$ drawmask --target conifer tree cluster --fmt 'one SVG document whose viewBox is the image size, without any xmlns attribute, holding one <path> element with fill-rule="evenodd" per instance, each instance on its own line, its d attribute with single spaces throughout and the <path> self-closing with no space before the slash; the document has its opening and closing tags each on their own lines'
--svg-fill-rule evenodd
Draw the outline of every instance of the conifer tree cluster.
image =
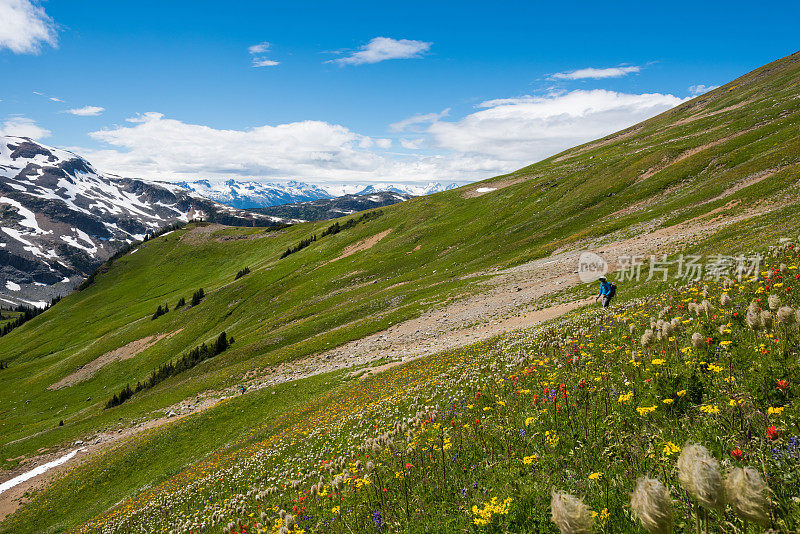
<svg viewBox="0 0 800 534">
<path fill-rule="evenodd" d="M 8 363 L 4 361 L 0 361 L 0 370 L 9 368 L 8 367 Z"/>
<path fill-rule="evenodd" d="M 223 331 L 210 346 L 205 343 L 192 349 L 175 361 L 168 362 L 152 372 L 149 378 L 143 382 L 137 382 L 135 388 L 126 385 L 120 392 L 116 394 L 106 403 L 105 408 L 109 409 L 122 404 L 136 393 L 153 387 L 170 377 L 190 369 L 203 361 L 213 357 L 225 351 L 233 344 L 234 340 Z"/>
<path fill-rule="evenodd" d="M 336 222 L 323 231 L 320 238 L 330 235 L 333 235 L 356 226 L 360 223 L 376 218 L 383 214 L 381 210 L 364 213 L 360 217 L 349 219 L 342 225 Z M 288 247 L 280 257 L 282 259 L 309 246 L 318 239 L 315 233 L 311 237 L 301 240 L 297 245 Z"/>
<path fill-rule="evenodd" d="M 184 297 L 181 297 L 178 301 L 175 307 L 176 309 L 179 308 L 180 308 L 186 305 L 186 301 Z"/>
<path fill-rule="evenodd" d="M 16 318 L 6 323 L 0 330 L 0 337 L 5 336 L 14 329 L 44 312 L 61 300 L 61 297 L 55 297 L 49 304 L 42 308 L 28 307 L 29 306 L 20 305 L 6 311 L 12 311 L 18 314 Z"/>
<path fill-rule="evenodd" d="M 249 268 L 250 267 L 245 267 L 245 268 L 237 272 L 236 277 L 235 275 L 235 280 L 237 280 L 250 273 L 251 272 Z"/>
<path fill-rule="evenodd" d="M 199 304 L 205 296 L 205 294 L 203 288 L 199 289 L 193 293 L 192 298 L 190 304 L 191 306 L 195 306 Z"/>
<path fill-rule="evenodd" d="M 166 304 L 162 307 L 160 304 L 157 308 L 151 319 L 154 320 L 170 311 L 169 308 L 168 304 Z"/>
</svg>

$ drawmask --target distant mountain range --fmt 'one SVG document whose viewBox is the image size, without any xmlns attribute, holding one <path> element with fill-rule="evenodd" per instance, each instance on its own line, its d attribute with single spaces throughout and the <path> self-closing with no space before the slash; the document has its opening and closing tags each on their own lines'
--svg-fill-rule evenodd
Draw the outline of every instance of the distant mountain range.
<svg viewBox="0 0 800 534">
<path fill-rule="evenodd" d="M 322 187 L 302 182 L 292 181 L 283 183 L 252 180 L 222 179 L 205 179 L 193 181 L 182 181 L 174 183 L 195 195 L 240 209 L 248 209 L 277 206 L 285 204 L 335 198 L 347 195 L 368 195 L 380 192 L 389 192 L 412 196 L 426 195 L 459 187 L 455 182 L 445 184 L 437 182 L 424 185 L 392 184 L 371 184 L 339 185 Z"/>
<path fill-rule="evenodd" d="M 173 223 L 198 218 L 235 226 L 267 226 L 338 217 L 357 211 L 396 203 L 414 196 L 454 188 L 456 184 L 431 183 L 425 186 L 409 186 L 385 184 L 342 186 L 330 189 L 294 181 L 283 183 L 231 180 L 201 180 L 172 183 L 126 178 L 100 173 L 85 159 L 71 152 L 43 145 L 25 137 L 0 136 L 0 306 L 24 304 L 42 306 L 53 297 L 67 293 L 122 247 Z M 244 208 L 269 208 L 287 204 L 286 208 L 249 211 Z"/>
<path fill-rule="evenodd" d="M 413 198 L 411 194 L 396 192 L 380 191 L 375 193 L 356 195 L 345 195 L 330 199 L 322 199 L 262 208 L 255 208 L 250 211 L 282 218 L 310 220 L 323 220 L 337 218 L 360 211 L 391 205 Z"/>
<path fill-rule="evenodd" d="M 45 146 L 23 137 L 0 137 L 0 306 L 24 304 L 41 306 L 55 296 L 68 292 L 123 246 L 173 223 L 198 218 L 234 225 L 266 226 L 296 221 L 238 210 L 202 197 L 175 185 L 104 175 L 95 170 L 90 163 L 72 152 Z"/>
</svg>

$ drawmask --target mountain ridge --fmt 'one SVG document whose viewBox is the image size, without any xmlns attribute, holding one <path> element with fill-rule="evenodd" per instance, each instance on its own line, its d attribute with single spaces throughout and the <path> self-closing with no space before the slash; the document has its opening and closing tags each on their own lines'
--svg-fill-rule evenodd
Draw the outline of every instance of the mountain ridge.
<svg viewBox="0 0 800 534">
<path fill-rule="evenodd" d="M 119 260 L 88 289 L 71 295 L 0 340 L 10 366 L 0 373 L 1 451 L 4 458 L 29 458 L 45 447 L 74 448 L 73 443 L 171 413 L 188 414 L 77 467 L 0 526 L 0 532 L 42 532 L 52 527 L 121 532 L 144 517 L 152 529 L 185 529 L 187 519 L 205 521 L 230 503 L 265 508 L 258 484 L 282 487 L 266 496 L 269 506 L 280 504 L 296 480 L 306 477 L 305 464 L 278 472 L 267 471 L 262 462 L 281 457 L 285 434 L 297 417 L 308 424 L 297 440 L 302 448 L 321 420 L 337 424 L 340 407 L 354 407 L 354 416 L 363 416 L 357 399 L 383 412 L 359 421 L 381 432 L 394 426 L 383 417 L 400 413 L 380 403 L 403 395 L 415 407 L 401 417 L 426 421 L 414 383 L 400 383 L 376 394 L 371 379 L 358 383 L 359 375 L 392 364 L 391 376 L 409 376 L 425 362 L 424 375 L 432 379 L 486 346 L 475 333 L 503 321 L 509 329 L 531 326 L 525 320 L 541 306 L 575 302 L 597 291 L 574 276 L 579 254 L 587 250 L 604 253 L 613 272 L 615 258 L 638 254 L 733 255 L 760 249 L 800 230 L 800 157 L 798 149 L 800 54 L 793 54 L 741 77 L 670 112 L 511 173 L 460 188 L 382 208 L 379 216 L 339 225 L 348 229 L 323 235 L 332 223 L 303 223 L 276 232 L 195 224 L 149 242 Z M 132 397 L 119 407 L 102 410 L 109 397 L 203 343 L 212 343 L 224 331 L 237 341 L 223 353 Z M 82 367 L 129 344 L 168 335 L 133 357 L 109 361 L 89 379 L 54 392 L 46 389 Z M 616 298 L 633 300 L 650 290 L 674 292 L 675 281 L 646 280 L 646 265 L 640 281 L 626 280 Z M 433 359 L 419 358 L 443 333 L 460 340 L 461 348 Z M 232 489 L 217 483 L 244 466 L 257 466 L 255 476 Z M 490 383 L 522 398 L 502 365 Z M 395 484 L 403 483 L 396 473 L 420 480 L 422 466 L 415 463 L 388 474 Z M 256 419 L 260 406 L 247 404 L 258 398 L 288 400 Z M 349 383 L 348 396 L 330 409 L 325 394 Z M 665 303 L 656 300 L 637 317 L 643 329 Z M 206 292 L 196 306 L 175 308 L 175 304 L 202 287 Z M 565 349 L 565 329 L 548 338 L 547 350 Z M 574 351 L 550 361 L 569 371 Z M 492 395 L 485 395 L 486 413 L 503 410 Z M 223 429 L 212 439 L 204 434 L 216 420 Z M 343 442 L 355 449 L 365 440 L 362 433 Z M 152 320 L 154 310 L 167 302 L 171 311 Z M 514 350 L 504 352 L 510 359 L 539 353 Z M 223 400 L 205 412 L 195 408 L 210 400 Z M 596 351 L 597 371 L 604 370 L 604 353 Z M 643 455 L 651 445 L 632 437 Z M 192 477 L 207 469 L 210 483 Z M 189 480 L 192 494 L 177 493 Z M 454 397 L 444 404 L 449 420 Z M 327 441 L 328 451 L 339 450 L 339 443 Z M 460 496 L 461 485 L 443 493 Z M 469 516 L 459 529 L 474 528 Z M 724 321 L 707 332 L 716 337 Z M 25 392 L 11 386 L 25 379 Z M 512 464 L 529 472 L 519 457 Z M 713 359 L 722 353 L 703 347 Z M 641 329 L 630 340 L 634 351 Z M 308 391 L 305 405 L 294 402 Z M 621 355 L 616 341 L 609 353 Z M 586 323 L 575 320 L 579 335 Z M 209 528 L 220 533 L 225 522 Z"/>
</svg>

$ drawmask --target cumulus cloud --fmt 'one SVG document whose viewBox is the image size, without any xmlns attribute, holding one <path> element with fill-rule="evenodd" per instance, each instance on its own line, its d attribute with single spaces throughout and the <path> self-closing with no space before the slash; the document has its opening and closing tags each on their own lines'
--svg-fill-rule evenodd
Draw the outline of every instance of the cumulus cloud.
<svg viewBox="0 0 800 534">
<path fill-rule="evenodd" d="M 0 0 L 0 50 L 7 49 L 17 54 L 38 54 L 45 44 L 55 47 L 57 43 L 57 36 L 56 25 L 52 19 L 39 4 L 29 0 Z"/>
<path fill-rule="evenodd" d="M 539 160 L 576 145 L 607 135 L 658 114 L 683 102 L 680 98 L 667 94 L 629 94 L 603 90 L 577 91 L 566 93 L 493 100 L 482 103 L 479 110 L 458 121 L 436 121 L 427 130 L 435 146 L 464 154 L 482 155 L 509 162 L 512 167 Z"/>
<path fill-rule="evenodd" d="M 551 74 L 550 78 L 556 80 L 600 79 L 615 78 L 626 76 L 626 75 L 640 72 L 641 67 L 637 66 L 620 66 L 622 67 L 600 68 L 585 68 L 572 71 Z"/>
<path fill-rule="evenodd" d="M 600 90 L 488 100 L 480 104 L 475 111 L 457 120 L 443 120 L 446 112 L 416 115 L 404 120 L 397 130 L 416 128 L 413 135 L 399 139 L 399 145 L 410 152 L 425 147 L 425 153 L 397 153 L 386 151 L 393 145 L 391 140 L 360 135 L 344 126 L 320 121 L 305 121 L 235 130 L 216 129 L 205 125 L 187 123 L 152 112 L 129 118 L 125 124 L 91 132 L 92 137 L 110 146 L 103 150 L 73 149 L 84 155 L 100 169 L 125 176 L 172 179 L 201 176 L 218 177 L 228 175 L 277 179 L 295 178 L 313 182 L 475 180 L 512 171 L 566 149 L 620 130 L 678 105 L 685 100 L 668 94 L 632 94 Z"/>
<path fill-rule="evenodd" d="M 51 135 L 51 131 L 37 125 L 35 121 L 29 118 L 18 116 L 7 118 L 0 126 L 0 135 L 26 137 L 37 140 L 47 137 Z"/>
<path fill-rule="evenodd" d="M 106 109 L 98 106 L 85 106 L 80 108 L 75 108 L 67 110 L 64 112 L 79 116 L 97 116 L 101 114 Z"/>
<path fill-rule="evenodd" d="M 699 84 L 697 85 L 693 85 L 688 88 L 690 94 L 694 95 L 698 95 L 706 93 L 711 91 L 719 87 L 719 85 L 709 85 Z"/>
<path fill-rule="evenodd" d="M 414 40 L 402 39 L 398 40 L 384 37 L 376 37 L 356 51 L 347 56 L 328 61 L 346 65 L 352 65 L 371 64 L 392 59 L 401 59 L 418 58 L 425 54 L 430 48 L 433 43 Z"/>
<path fill-rule="evenodd" d="M 275 66 L 281 64 L 279 62 L 260 55 L 269 52 L 271 45 L 270 43 L 265 41 L 248 47 L 248 51 L 252 58 L 252 67 L 260 67 Z"/>
<path fill-rule="evenodd" d="M 448 115 L 451 108 L 447 108 L 439 113 L 417 114 L 397 122 L 390 124 L 390 129 L 394 131 L 405 131 L 409 130 L 414 131 L 419 130 L 420 127 L 437 121 Z"/>
</svg>

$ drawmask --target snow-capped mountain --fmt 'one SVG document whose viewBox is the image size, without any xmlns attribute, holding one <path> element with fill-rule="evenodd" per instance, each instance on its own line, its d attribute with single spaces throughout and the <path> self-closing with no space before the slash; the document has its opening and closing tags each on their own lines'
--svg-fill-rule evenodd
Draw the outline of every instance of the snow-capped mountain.
<svg viewBox="0 0 800 534">
<path fill-rule="evenodd" d="M 23 137 L 0 137 L 0 305 L 19 304 L 43 305 L 53 297 L 68 292 L 123 245 L 175 222 L 200 217 L 230 224 L 267 225 L 286 221 L 280 218 L 242 212 L 193 195 L 174 185 L 104 175 L 96 171 L 89 162 L 72 152 L 45 146 Z"/>
<path fill-rule="evenodd" d="M 364 210 L 387 206 L 408 200 L 414 196 L 404 193 L 382 191 L 364 195 L 345 195 L 330 199 L 324 199 L 253 209 L 255 212 L 279 217 L 309 220 L 323 220 L 337 218 Z"/>
<path fill-rule="evenodd" d="M 459 187 L 461 184 L 433 182 L 426 184 L 391 184 L 387 183 L 367 184 L 343 184 L 319 186 L 298 181 L 278 182 L 266 182 L 257 180 L 217 179 L 205 179 L 201 180 L 174 182 L 179 186 L 198 196 L 241 209 L 263 208 L 323 199 L 330 199 L 350 195 L 367 195 L 382 192 L 390 192 L 416 196 L 426 195 Z"/>
<path fill-rule="evenodd" d="M 453 183 L 452 182 L 444 184 L 440 182 L 432 182 L 427 184 L 405 184 L 401 183 L 397 184 L 382 183 L 372 184 L 347 184 L 327 187 L 326 190 L 334 196 L 339 196 L 351 194 L 358 195 L 362 195 L 373 194 L 379 192 L 390 192 L 401 193 L 414 196 L 422 196 L 452 189 L 459 187 L 464 184 Z"/>
<path fill-rule="evenodd" d="M 176 182 L 177 185 L 191 192 L 195 195 L 241 209 L 265 207 L 322 199 L 333 198 L 331 194 L 323 189 L 313 185 L 295 181 L 291 181 L 284 183 L 274 183 L 251 180 L 218 180 L 205 179 L 201 180 Z"/>
</svg>

